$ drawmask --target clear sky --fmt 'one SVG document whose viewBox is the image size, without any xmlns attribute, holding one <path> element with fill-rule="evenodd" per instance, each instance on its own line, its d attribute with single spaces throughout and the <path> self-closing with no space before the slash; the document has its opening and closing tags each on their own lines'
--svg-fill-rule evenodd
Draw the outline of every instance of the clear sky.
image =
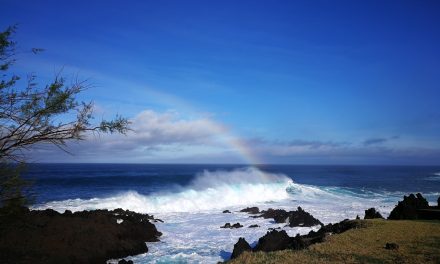
<svg viewBox="0 0 440 264">
<path fill-rule="evenodd" d="M 1 10 L 0 25 L 2 29 L 17 22 L 18 28 L 15 38 L 22 51 L 35 47 L 45 48 L 45 52 L 38 55 L 21 53 L 13 70 L 18 73 L 36 72 L 42 85 L 63 67 L 63 75 L 88 79 L 94 86 L 83 94 L 81 99 L 95 101 L 97 120 L 120 114 L 132 119 L 134 132 L 126 136 L 92 136 L 85 142 L 70 145 L 73 157 L 46 146 L 31 153 L 35 161 L 83 162 L 262 163 L 321 164 L 440 164 L 440 1 L 133 1 L 0 1 Z"/>
</svg>

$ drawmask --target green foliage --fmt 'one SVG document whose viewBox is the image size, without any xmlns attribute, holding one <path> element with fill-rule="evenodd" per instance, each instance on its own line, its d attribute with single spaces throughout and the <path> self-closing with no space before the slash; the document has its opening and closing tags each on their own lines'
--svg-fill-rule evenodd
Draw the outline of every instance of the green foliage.
<svg viewBox="0 0 440 264">
<path fill-rule="evenodd" d="M 0 69 L 1 73 L 0 92 L 0 160 L 25 161 L 23 151 L 41 143 L 50 143 L 64 149 L 67 140 L 82 140 L 87 131 L 93 131 L 115 133 L 125 133 L 128 129 L 129 121 L 119 116 L 110 121 L 104 120 L 96 125 L 92 124 L 93 103 L 78 102 L 77 95 L 89 87 L 88 82 L 76 80 L 68 86 L 63 76 L 57 75 L 51 83 L 42 88 L 38 87 L 36 83 L 36 76 L 32 75 L 28 78 L 26 87 L 17 89 L 16 85 L 20 77 L 15 75 L 8 76 L 7 71 L 15 61 L 15 42 L 10 39 L 16 27 L 10 27 L 0 34 Z M 64 120 L 66 115 L 74 113 L 77 117 L 64 122 L 58 120 Z M 33 49 L 32 52 L 37 53 L 42 49 Z"/>
<path fill-rule="evenodd" d="M 25 180 L 20 177 L 20 172 L 22 172 L 24 168 L 25 164 L 18 164 L 0 163 L 0 207 L 8 208 L 8 210 L 2 210 L 4 211 L 8 211 L 10 212 L 17 208 L 28 205 L 32 201 L 30 193 L 24 194 L 25 190 L 30 187 L 30 182 Z"/>
<path fill-rule="evenodd" d="M 20 77 L 14 74 L 8 74 L 8 71 L 15 61 L 16 49 L 16 43 L 11 39 L 17 27 L 13 26 L 0 33 L 0 74 L 1 78 L 0 85 L 0 163 L 2 167 L 0 171 L 0 205 L 13 201 L 18 204 L 23 204 L 24 200 L 21 190 L 25 183 L 19 176 L 19 166 L 8 164 L 12 163 L 22 163 L 26 161 L 25 151 L 40 144 L 49 143 L 65 150 L 66 142 L 70 140 L 82 140 L 88 132 L 121 133 L 127 133 L 129 121 L 119 116 L 112 120 L 103 120 L 95 126 L 92 122 L 93 116 L 93 102 L 79 102 L 76 96 L 90 86 L 86 81 L 73 80 L 69 85 L 59 73 L 52 82 L 43 87 L 37 85 L 35 75 L 29 75 L 25 87 L 17 87 Z M 39 53 L 42 49 L 34 48 L 30 52 Z"/>
</svg>

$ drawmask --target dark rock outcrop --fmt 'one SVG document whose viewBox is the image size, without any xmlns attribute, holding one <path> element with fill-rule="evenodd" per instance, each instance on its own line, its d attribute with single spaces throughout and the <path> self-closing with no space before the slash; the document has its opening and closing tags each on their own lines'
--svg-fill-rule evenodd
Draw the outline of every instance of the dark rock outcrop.
<svg viewBox="0 0 440 264">
<path fill-rule="evenodd" d="M 403 201 L 399 201 L 397 205 L 391 212 L 388 218 L 389 219 L 393 220 L 408 219 L 419 219 L 419 215 L 417 211 L 421 209 L 428 209 L 429 207 L 428 201 L 419 193 L 415 194 L 417 195 L 411 194 L 408 196 L 404 196 L 404 197 Z"/>
<path fill-rule="evenodd" d="M 221 213 L 232 213 L 228 210 L 225 210 Z"/>
<path fill-rule="evenodd" d="M 231 229 L 236 228 L 240 228 L 244 226 L 239 223 L 236 223 L 231 225 L 230 223 L 226 223 L 225 225 L 220 227 L 221 228 L 229 228 Z"/>
<path fill-rule="evenodd" d="M 260 226 L 256 224 L 255 224 L 251 225 L 250 224 L 249 228 L 256 228 Z"/>
<path fill-rule="evenodd" d="M 288 223 L 288 226 L 293 227 L 300 226 L 309 227 L 317 225 L 324 225 L 320 221 L 312 216 L 312 215 L 305 211 L 301 207 L 297 207 L 297 211 L 290 211 L 288 212 L 284 210 L 280 209 L 269 209 L 261 212 L 263 213 L 258 217 L 268 218 L 272 218 L 277 223 Z"/>
<path fill-rule="evenodd" d="M 273 230 L 269 232 L 258 240 L 258 243 L 252 251 L 263 251 L 267 252 L 274 251 L 289 249 L 296 250 L 304 249 L 315 243 L 319 243 L 325 240 L 326 236 L 330 234 L 338 234 L 346 231 L 353 228 L 357 228 L 362 227 L 364 222 L 360 220 L 350 220 L 346 219 L 338 223 L 333 224 L 329 224 L 321 227 L 318 231 L 311 231 L 306 235 L 301 236 L 298 234 L 294 237 L 288 236 L 285 230 L 277 231 L 278 230 Z M 234 252 L 236 247 L 238 248 L 238 244 L 244 244 L 240 239 L 234 247 Z"/>
<path fill-rule="evenodd" d="M 284 230 L 279 231 L 275 230 L 272 230 L 258 240 L 258 243 L 255 248 L 255 251 L 263 251 L 267 252 L 287 249 L 292 247 L 291 246 L 291 239 Z"/>
<path fill-rule="evenodd" d="M 103 263 L 109 259 L 116 259 L 147 252 L 148 249 L 145 242 L 156 242 L 161 234 L 150 221 L 155 219 L 151 216 L 118 209 L 111 211 L 105 210 L 85 211 L 72 213 L 68 211 L 62 214 L 50 209 L 42 211 L 31 211 L 24 207 L 20 212 L 13 215 L 8 214 L 0 210 L 0 263 Z"/>
<path fill-rule="evenodd" d="M 238 241 L 234 246 L 233 253 L 232 251 L 231 259 L 233 259 L 237 257 L 241 254 L 246 251 L 252 251 L 252 249 L 249 244 L 244 238 L 240 237 Z"/>
<path fill-rule="evenodd" d="M 366 210 L 365 209 L 365 214 L 364 219 L 372 219 L 379 218 L 383 219 L 383 217 L 378 211 L 377 212 L 375 208 L 370 208 Z"/>
<path fill-rule="evenodd" d="M 248 207 L 239 211 L 241 212 L 245 212 L 251 214 L 258 214 L 260 212 L 258 207 Z"/>
</svg>

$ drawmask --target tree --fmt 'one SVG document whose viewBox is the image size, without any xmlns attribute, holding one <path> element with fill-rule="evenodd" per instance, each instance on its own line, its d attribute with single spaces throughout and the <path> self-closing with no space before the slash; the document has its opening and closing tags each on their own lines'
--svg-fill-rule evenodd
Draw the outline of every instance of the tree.
<svg viewBox="0 0 440 264">
<path fill-rule="evenodd" d="M 13 26 L 0 33 L 0 73 L 1 77 L 0 86 L 0 206 L 12 201 L 23 200 L 21 187 L 24 183 L 17 171 L 17 165 L 26 161 L 25 151 L 30 149 L 40 144 L 47 143 L 54 145 L 66 151 L 66 142 L 73 140 L 83 140 L 87 132 L 121 133 L 125 134 L 128 130 L 129 121 L 119 116 L 109 121 L 103 120 L 97 124 L 93 124 L 93 103 L 78 102 L 77 95 L 89 87 L 88 82 L 75 80 L 70 84 L 66 84 L 65 78 L 58 74 L 52 82 L 43 87 L 39 87 L 36 82 L 36 76 L 32 74 L 28 78 L 25 87 L 17 87 L 20 77 L 14 74 L 7 73 L 16 60 L 16 44 L 11 38 L 17 27 Z M 43 49 L 32 49 L 32 53 L 39 53 Z"/>
</svg>

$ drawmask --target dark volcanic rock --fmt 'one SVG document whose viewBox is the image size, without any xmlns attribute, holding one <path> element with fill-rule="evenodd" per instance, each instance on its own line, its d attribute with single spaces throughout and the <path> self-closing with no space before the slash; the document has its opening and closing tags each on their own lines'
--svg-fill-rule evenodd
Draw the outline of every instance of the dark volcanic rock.
<svg viewBox="0 0 440 264">
<path fill-rule="evenodd" d="M 428 209 L 429 207 L 428 201 L 419 193 L 415 194 L 417 195 L 411 194 L 408 196 L 404 196 L 404 197 L 403 201 L 399 201 L 397 206 L 392 210 L 388 218 L 389 219 L 395 220 L 404 219 L 418 219 L 419 217 L 417 210 L 424 209 Z"/>
<path fill-rule="evenodd" d="M 236 223 L 232 225 L 231 228 L 240 228 L 244 226 L 239 223 Z"/>
<path fill-rule="evenodd" d="M 291 247 L 291 239 L 292 238 L 287 235 L 286 231 L 282 230 L 283 231 L 272 230 L 258 240 L 258 243 L 255 248 L 255 251 L 263 251 L 267 252 L 287 249 Z"/>
<path fill-rule="evenodd" d="M 392 250 L 397 250 L 399 249 L 399 245 L 395 243 L 386 243 L 385 248 L 385 249 Z"/>
<path fill-rule="evenodd" d="M 260 226 L 256 224 L 255 224 L 251 225 L 250 224 L 249 228 L 256 228 Z"/>
<path fill-rule="evenodd" d="M 0 210 L 0 263 L 103 263 L 109 259 L 120 258 L 143 253 L 149 251 L 145 243 L 156 241 L 161 234 L 150 221 L 155 219 L 151 216 L 118 209 L 112 211 L 104 210 L 86 211 L 73 213 L 69 211 L 62 214 L 50 209 L 42 211 L 33 211 L 23 208 L 21 212 L 15 215 L 9 215 Z M 118 219 L 123 220 L 120 224 L 116 223 Z"/>
<path fill-rule="evenodd" d="M 220 227 L 221 228 L 231 228 L 231 224 L 229 223 L 225 223 L 225 225 Z"/>
<path fill-rule="evenodd" d="M 440 195 L 437 201 L 437 206 L 440 210 Z"/>
<path fill-rule="evenodd" d="M 297 211 L 291 211 L 289 215 L 289 226 L 292 227 L 299 226 L 303 226 L 308 227 L 318 225 L 323 225 L 320 221 L 312 216 L 312 215 L 305 211 L 300 207 L 298 207 Z"/>
<path fill-rule="evenodd" d="M 240 228 L 244 226 L 239 223 L 236 223 L 232 225 L 229 223 L 224 224 L 226 225 L 219 227 L 222 228 L 229 228 L 231 229 L 236 228 Z"/>
<path fill-rule="evenodd" d="M 225 210 L 221 213 L 232 213 L 228 210 Z"/>
<path fill-rule="evenodd" d="M 240 237 L 238 241 L 234 246 L 233 253 L 232 251 L 231 259 L 233 259 L 237 257 L 241 254 L 246 251 L 252 251 L 252 249 L 249 244 L 244 238 Z"/>
<path fill-rule="evenodd" d="M 322 223 L 300 207 L 298 207 L 297 211 L 290 211 L 288 212 L 284 210 L 280 209 L 271 209 L 271 208 L 266 211 L 262 211 L 262 214 L 258 217 L 269 218 L 273 218 L 276 223 L 285 223 L 287 222 L 290 227 L 303 226 L 308 227 L 318 225 L 322 225 Z"/>
<path fill-rule="evenodd" d="M 307 248 L 310 245 L 324 241 L 327 235 L 334 233 L 338 234 L 346 231 L 350 229 L 355 228 L 362 227 L 364 222 L 357 220 L 350 220 L 346 219 L 346 220 L 334 224 L 330 224 L 323 226 L 317 231 L 310 231 L 308 235 L 301 236 L 298 234 L 294 237 L 289 237 L 286 232 L 287 231 L 281 230 L 282 231 L 273 230 L 269 232 L 258 240 L 258 242 L 253 251 L 263 251 L 267 252 L 288 249 L 298 250 Z M 235 252 L 235 246 L 234 249 Z"/>
<path fill-rule="evenodd" d="M 379 218 L 383 219 L 382 215 L 377 211 L 376 210 L 375 208 L 370 208 L 366 210 L 365 209 L 365 214 L 364 219 L 372 219 Z"/>
<path fill-rule="evenodd" d="M 242 212 L 246 212 L 250 214 L 258 214 L 260 212 L 258 207 L 248 207 L 239 211 Z"/>
<path fill-rule="evenodd" d="M 268 210 L 260 212 L 263 213 L 258 217 L 262 217 L 266 219 L 271 218 L 277 223 L 286 223 L 288 218 L 289 218 L 289 212 L 286 211 L 281 209 L 275 209 L 269 208 Z"/>
</svg>

